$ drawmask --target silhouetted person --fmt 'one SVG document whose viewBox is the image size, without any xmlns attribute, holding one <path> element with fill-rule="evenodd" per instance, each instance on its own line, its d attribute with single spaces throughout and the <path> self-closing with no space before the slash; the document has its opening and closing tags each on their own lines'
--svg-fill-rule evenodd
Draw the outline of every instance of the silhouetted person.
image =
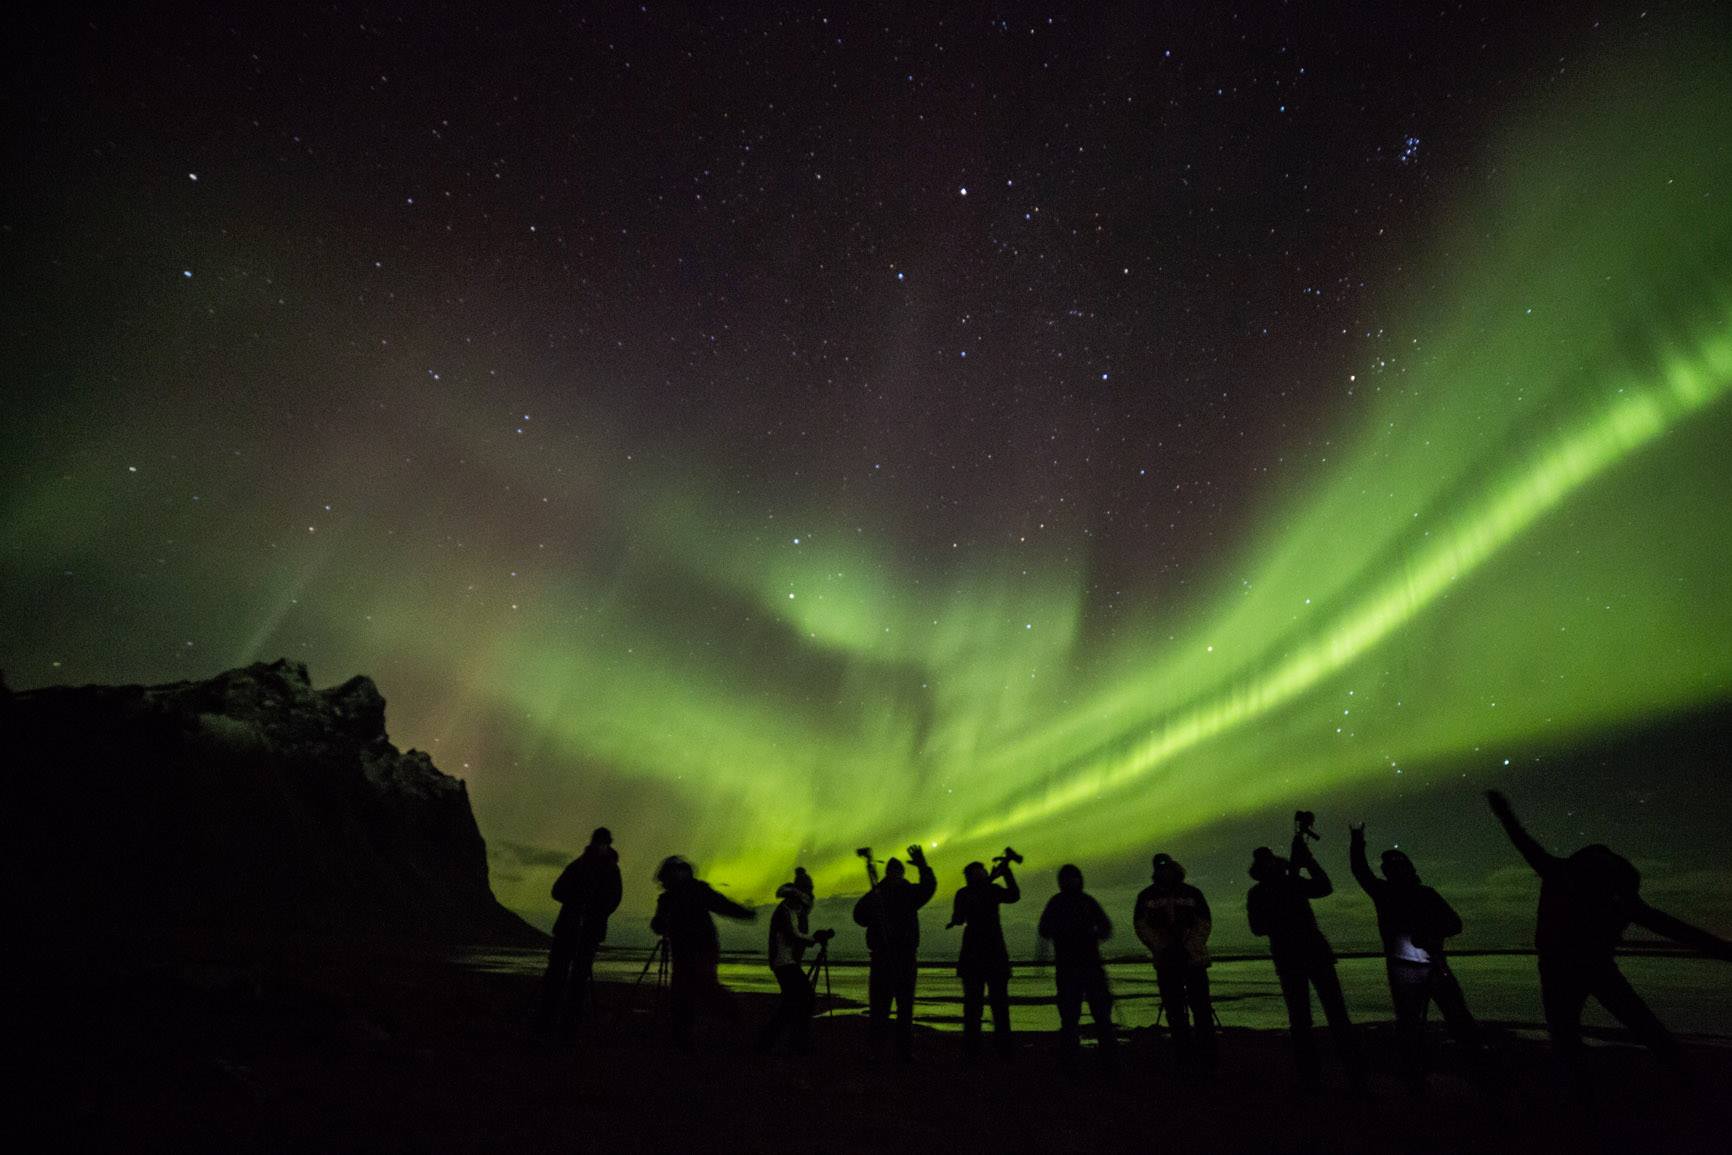
<svg viewBox="0 0 1732 1155">
<path fill-rule="evenodd" d="M 555 1031 L 569 1037 L 583 1013 L 597 947 L 605 940 L 608 920 L 621 901 L 621 873 L 609 829 L 597 827 L 584 851 L 565 868 L 552 887 L 552 897 L 562 905 L 553 929 L 553 941 L 544 977 L 540 1022 L 543 1031 Z"/>
<path fill-rule="evenodd" d="M 1098 1039 L 1098 1056 L 1104 1066 L 1111 1064 L 1116 1039 L 1112 1017 L 1112 998 L 1100 952 L 1100 943 L 1112 936 L 1111 922 L 1097 901 L 1085 892 L 1083 872 L 1074 864 L 1065 864 L 1058 872 L 1059 892 L 1050 899 L 1040 917 L 1038 933 L 1053 944 L 1057 1009 L 1060 1017 L 1060 1062 L 1068 1069 L 1074 1068 L 1080 1049 L 1079 1029 L 1082 1005 L 1087 1002 Z"/>
<path fill-rule="evenodd" d="M 1210 960 L 1207 944 L 1212 928 L 1212 915 L 1202 891 L 1185 883 L 1185 868 L 1165 853 L 1154 855 L 1151 861 L 1151 884 L 1137 895 L 1132 922 L 1137 935 L 1151 951 L 1160 997 L 1180 1060 L 1212 1066 L 1215 1055 L 1215 1030 L 1208 975 Z"/>
<path fill-rule="evenodd" d="M 1372 872 L 1367 859 L 1364 823 L 1350 826 L 1350 859 L 1353 875 L 1374 903 L 1384 952 L 1404 1072 L 1415 1091 L 1422 1090 L 1426 1073 L 1425 1028 L 1430 1002 L 1435 1001 L 1452 1036 L 1473 1056 L 1482 1076 L 1477 1027 L 1445 955 L 1445 940 L 1461 932 L 1462 924 L 1456 913 L 1437 891 L 1423 884 L 1409 857 L 1397 848 L 1381 853 L 1382 878 Z"/>
<path fill-rule="evenodd" d="M 776 893 L 780 902 L 770 920 L 768 939 L 768 960 L 781 992 L 781 1000 L 757 1039 L 757 1050 L 768 1053 L 784 1032 L 789 1033 L 795 1052 L 803 1054 L 811 1051 L 811 1022 L 814 1004 L 814 990 L 805 973 L 803 959 L 808 947 L 829 937 L 831 932 L 824 930 L 809 935 L 809 916 L 814 900 L 813 881 L 803 868 L 798 868 L 793 882 L 782 885 Z"/>
<path fill-rule="evenodd" d="M 1295 833 L 1290 860 L 1282 858 L 1266 847 L 1257 847 L 1249 872 L 1255 883 L 1247 895 L 1247 913 L 1252 934 L 1269 937 L 1271 953 L 1288 1012 L 1297 1068 L 1303 1086 L 1310 1090 L 1320 1085 L 1321 1067 L 1312 1030 L 1311 991 L 1314 987 L 1344 1068 L 1356 1090 L 1364 1086 L 1365 1068 L 1356 1031 L 1348 1015 L 1331 947 L 1318 928 L 1309 900 L 1332 894 L 1332 884 L 1306 845 L 1302 833 Z"/>
<path fill-rule="evenodd" d="M 1581 1015 L 1590 995 L 1669 1065 L 1682 1072 L 1682 1057 L 1678 1044 L 1629 983 L 1616 964 L 1614 952 L 1631 922 L 1718 959 L 1732 959 L 1732 943 L 1650 907 L 1639 898 L 1640 875 L 1631 863 L 1602 844 L 1586 846 L 1565 859 L 1550 854 L 1520 825 L 1506 797 L 1492 790 L 1486 798 L 1516 847 L 1542 880 L 1535 937 L 1542 999 L 1547 1025 L 1560 1059 L 1579 1081 L 1582 1076 Z"/>
<path fill-rule="evenodd" d="M 854 921 L 865 928 L 870 957 L 869 980 L 869 1034 L 875 1051 L 881 1050 L 890 1026 L 891 1002 L 896 1004 L 895 1043 L 898 1057 L 904 1061 L 912 1059 L 912 1023 L 917 971 L 919 932 L 918 912 L 934 895 L 937 880 L 918 845 L 911 845 L 907 851 L 918 872 L 918 882 L 908 882 L 903 862 L 893 857 L 885 864 L 884 879 L 859 899 L 853 911 Z"/>
<path fill-rule="evenodd" d="M 718 980 L 719 940 L 712 913 L 744 921 L 754 920 L 757 913 L 719 894 L 708 884 L 695 878 L 692 866 L 679 856 L 670 856 L 660 865 L 655 878 L 662 888 L 651 923 L 651 930 L 666 937 L 671 963 L 671 991 L 672 1027 L 675 1041 L 682 1046 L 691 1045 L 696 1014 L 702 1005 L 719 1003 L 726 995 Z"/>
<path fill-rule="evenodd" d="M 983 1002 L 990 998 L 996 1043 L 1001 1053 L 1010 1054 L 1012 1045 L 1008 989 L 1012 969 L 1001 926 L 1000 906 L 1017 902 L 1021 893 L 1007 858 L 997 860 L 991 872 L 980 862 L 970 862 L 964 869 L 965 885 L 956 893 L 948 929 L 959 925 L 965 928 L 956 970 L 962 985 L 964 1051 L 971 1056 L 979 1053 Z M 1003 878 L 1005 886 L 994 885 L 993 878 Z"/>
</svg>

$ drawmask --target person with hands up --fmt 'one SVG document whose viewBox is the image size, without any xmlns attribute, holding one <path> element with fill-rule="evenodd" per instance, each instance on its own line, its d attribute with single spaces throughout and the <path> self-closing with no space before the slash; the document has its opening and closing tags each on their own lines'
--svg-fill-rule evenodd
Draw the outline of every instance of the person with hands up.
<svg viewBox="0 0 1732 1155">
<path fill-rule="evenodd" d="M 1514 846 L 1539 876 L 1541 882 L 1535 939 L 1543 1009 L 1554 1046 L 1578 1092 L 1586 1090 L 1581 1019 L 1586 1000 L 1593 997 L 1680 1076 L 1685 1075 L 1681 1048 L 1619 969 L 1614 953 L 1631 923 L 1715 958 L 1732 961 L 1732 943 L 1647 905 L 1639 896 L 1640 874 L 1629 861 L 1602 844 L 1589 845 L 1564 858 L 1551 854 L 1522 826 L 1506 796 L 1494 790 L 1487 793 L 1486 799 Z"/>
</svg>

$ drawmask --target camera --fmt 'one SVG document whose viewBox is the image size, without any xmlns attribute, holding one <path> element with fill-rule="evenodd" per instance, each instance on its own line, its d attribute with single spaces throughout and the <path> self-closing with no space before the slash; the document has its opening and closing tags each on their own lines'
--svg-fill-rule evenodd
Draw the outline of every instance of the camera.
<svg viewBox="0 0 1732 1155">
<path fill-rule="evenodd" d="M 1013 863 L 1017 865 L 1023 864 L 1025 858 L 1010 846 L 1006 846 L 1003 853 L 993 859 L 995 864 L 1001 866 Z"/>
<path fill-rule="evenodd" d="M 1296 834 L 1306 839 L 1313 841 L 1320 841 L 1320 835 L 1314 830 L 1316 819 L 1314 812 L 1305 810 L 1295 811 L 1294 820 Z"/>
<path fill-rule="evenodd" d="M 832 940 L 836 933 L 834 929 L 821 929 L 813 932 L 812 937 L 814 941 L 820 944 L 825 944 Z"/>
</svg>

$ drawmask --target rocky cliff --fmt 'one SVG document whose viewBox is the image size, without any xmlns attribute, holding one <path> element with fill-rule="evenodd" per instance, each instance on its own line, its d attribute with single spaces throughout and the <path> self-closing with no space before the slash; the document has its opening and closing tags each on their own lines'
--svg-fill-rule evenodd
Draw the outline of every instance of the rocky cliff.
<svg viewBox="0 0 1732 1155">
<path fill-rule="evenodd" d="M 30 933 L 43 937 L 121 939 L 141 933 L 418 939 L 462 943 L 530 943 L 542 936 L 498 904 L 489 888 L 485 850 L 462 782 L 439 771 L 424 752 L 400 752 L 386 737 L 384 699 L 370 678 L 357 677 L 327 690 L 313 689 L 305 665 L 281 660 L 230 671 L 205 681 L 153 686 L 57 687 L 0 696 L 0 756 L 6 767 L 12 895 Z"/>
</svg>

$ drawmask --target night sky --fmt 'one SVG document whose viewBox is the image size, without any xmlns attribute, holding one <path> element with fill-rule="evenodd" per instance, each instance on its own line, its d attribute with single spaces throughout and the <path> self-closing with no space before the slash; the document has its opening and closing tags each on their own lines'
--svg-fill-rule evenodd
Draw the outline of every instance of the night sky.
<svg viewBox="0 0 1732 1155">
<path fill-rule="evenodd" d="M 1151 851 L 1174 850 L 1217 900 L 1220 941 L 1243 942 L 1237 903 L 1251 846 L 1284 843 L 1295 804 L 1317 809 L 1342 883 L 1347 819 L 1367 818 L 1374 847 L 1399 841 L 1462 908 L 1477 946 L 1524 941 L 1535 888 L 1476 795 L 1500 785 L 1555 851 L 1603 839 L 1638 861 L 1657 905 L 1731 931 L 1732 591 L 1732 24 L 1723 5 L 1140 5 L 503 5 L 491 10 L 407 4 L 218 6 L 21 17 L 8 48 L 8 152 L 0 241 L 6 306 L 0 473 L 0 664 L 10 685 L 181 680 L 280 655 L 308 663 L 319 685 L 367 672 L 387 695 L 392 736 L 468 782 L 502 900 L 545 921 L 550 877 L 599 822 L 614 827 L 637 910 L 656 858 L 680 850 L 738 897 L 763 897 L 801 860 L 829 893 L 861 889 L 853 847 L 927 841 L 947 890 L 965 862 L 1015 842 L 1039 880 L 1073 859 L 1112 903 L 1141 880 Z M 1338 898 L 1342 940 L 1371 939 L 1368 903 Z"/>
</svg>

